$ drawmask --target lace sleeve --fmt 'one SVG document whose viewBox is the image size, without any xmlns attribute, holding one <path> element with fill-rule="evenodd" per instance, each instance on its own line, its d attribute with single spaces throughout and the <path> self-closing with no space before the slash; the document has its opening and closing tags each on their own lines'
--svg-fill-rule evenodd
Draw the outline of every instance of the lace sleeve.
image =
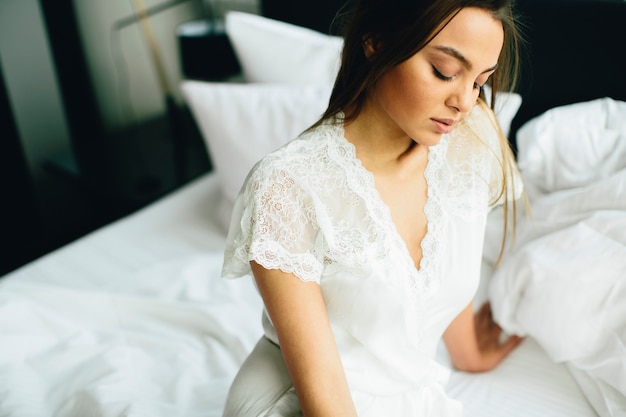
<svg viewBox="0 0 626 417">
<path fill-rule="evenodd" d="M 249 261 L 253 260 L 268 269 L 279 269 L 285 272 L 294 274 L 302 280 L 319 282 L 322 268 L 322 252 L 320 235 L 312 196 L 306 190 L 306 185 L 298 181 L 283 168 L 277 166 L 270 161 L 263 161 L 251 173 L 235 205 L 228 237 L 222 274 L 225 278 L 236 278 L 250 273 Z"/>
</svg>

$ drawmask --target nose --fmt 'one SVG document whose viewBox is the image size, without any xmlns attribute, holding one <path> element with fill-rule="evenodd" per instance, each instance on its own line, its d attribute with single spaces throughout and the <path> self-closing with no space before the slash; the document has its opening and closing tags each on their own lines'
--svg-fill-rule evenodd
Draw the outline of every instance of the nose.
<svg viewBox="0 0 626 417">
<path fill-rule="evenodd" d="M 468 113 L 476 102 L 478 95 L 478 90 L 474 89 L 473 84 L 469 86 L 463 85 L 459 85 L 449 96 L 446 104 L 461 113 Z"/>
</svg>

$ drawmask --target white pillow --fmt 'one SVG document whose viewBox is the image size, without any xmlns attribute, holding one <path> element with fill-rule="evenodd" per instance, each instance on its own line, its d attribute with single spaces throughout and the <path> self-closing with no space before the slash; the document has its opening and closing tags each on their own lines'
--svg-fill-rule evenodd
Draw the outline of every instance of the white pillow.
<svg viewBox="0 0 626 417">
<path fill-rule="evenodd" d="M 247 81 L 253 83 L 269 83 L 332 84 L 338 72 L 343 41 L 341 37 L 328 35 L 309 29 L 257 15 L 233 11 L 228 11 L 225 17 L 226 32 L 242 68 L 243 73 Z"/>
<path fill-rule="evenodd" d="M 292 85 L 216 83 L 197 81 L 183 81 L 181 87 L 184 96 L 200 129 L 209 152 L 222 190 L 227 199 L 225 210 L 229 216 L 230 210 L 249 171 L 258 160 L 300 134 L 320 117 L 327 107 L 331 89 L 329 85 Z M 228 225 L 229 219 L 223 217 L 224 227 Z"/>
<path fill-rule="evenodd" d="M 602 98 L 553 108 L 525 123 L 518 132 L 517 138 L 518 150 L 518 165 L 526 182 L 533 185 L 538 193 L 546 193 L 586 186 L 594 182 L 601 180 L 626 167 L 626 102 L 615 100 L 611 98 Z"/>
</svg>

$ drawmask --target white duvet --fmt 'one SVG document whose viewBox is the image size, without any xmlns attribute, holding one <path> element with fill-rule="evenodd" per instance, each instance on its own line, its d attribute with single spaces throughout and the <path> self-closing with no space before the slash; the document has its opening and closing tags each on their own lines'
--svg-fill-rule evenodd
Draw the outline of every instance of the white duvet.
<svg viewBox="0 0 626 417">
<path fill-rule="evenodd" d="M 626 103 L 607 98 L 556 108 L 527 123 L 518 133 L 518 162 L 530 202 L 532 218 L 519 217 L 517 239 L 490 281 L 489 295 L 496 320 L 509 332 L 531 336 L 542 346 L 554 361 L 566 363 L 590 402 L 601 417 L 626 416 Z"/>
<path fill-rule="evenodd" d="M 76 241 L 0 279 L 0 417 L 220 417 L 226 392 L 237 369 L 262 332 L 260 316 L 261 301 L 249 280 L 231 281 L 219 279 L 223 258 L 224 237 L 211 220 L 210 214 L 216 212 L 218 200 L 216 177 L 204 177 L 142 210 Z"/>
</svg>

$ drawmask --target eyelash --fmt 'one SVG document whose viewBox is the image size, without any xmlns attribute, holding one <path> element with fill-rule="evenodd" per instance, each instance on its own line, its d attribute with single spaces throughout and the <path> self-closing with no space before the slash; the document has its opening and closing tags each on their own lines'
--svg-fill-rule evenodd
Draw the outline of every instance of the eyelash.
<svg viewBox="0 0 626 417">
<path fill-rule="evenodd" d="M 432 66 L 433 71 L 435 76 L 440 79 L 447 82 L 450 82 L 454 80 L 454 77 L 450 77 L 446 76 L 439 71 L 435 66 Z M 484 87 L 481 85 L 479 85 L 476 83 L 473 84 L 474 89 L 479 90 L 480 90 Z"/>
</svg>

